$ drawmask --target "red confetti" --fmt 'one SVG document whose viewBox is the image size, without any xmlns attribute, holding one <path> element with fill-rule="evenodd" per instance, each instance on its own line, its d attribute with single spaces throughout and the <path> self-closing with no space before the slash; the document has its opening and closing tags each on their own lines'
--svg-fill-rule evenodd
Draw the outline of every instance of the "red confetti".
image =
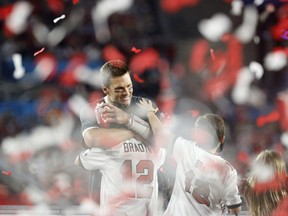
<svg viewBox="0 0 288 216">
<path fill-rule="evenodd" d="M 45 50 L 44 46 L 42 49 L 34 53 L 34 57 L 35 56 L 44 51 Z"/>
<path fill-rule="evenodd" d="M 256 182 L 254 188 L 255 191 L 259 192 L 263 192 L 271 190 L 279 190 L 285 183 L 286 179 L 286 175 L 285 173 L 281 173 L 279 174 L 275 174 L 274 178 L 271 180 L 264 182 Z"/>
<path fill-rule="evenodd" d="M 189 63 L 190 68 L 193 73 L 197 73 L 202 70 L 202 69 L 206 63 L 207 62 L 205 58 L 206 58 L 208 49 L 209 49 L 209 45 L 207 41 L 203 40 L 199 40 L 193 47 L 190 52 L 191 52 Z"/>
<path fill-rule="evenodd" d="M 2 171 L 2 174 L 9 176 L 13 173 L 10 171 Z"/>
<path fill-rule="evenodd" d="M 71 87 L 75 86 L 78 82 L 78 81 L 76 78 L 75 72 L 75 68 L 86 64 L 87 60 L 87 56 L 83 53 L 75 53 L 72 57 L 68 64 L 64 70 L 59 77 L 59 81 L 62 85 L 67 87 Z"/>
<path fill-rule="evenodd" d="M 3 20 L 7 18 L 11 13 L 14 5 L 12 4 L 10 5 L 6 5 L 8 6 L 2 7 L 0 9 L 0 20 Z"/>
<path fill-rule="evenodd" d="M 286 29 L 288 29 L 288 21 L 285 16 L 284 18 L 283 16 L 282 20 L 278 21 L 274 26 L 272 26 L 271 30 L 271 34 L 273 38 L 273 39 L 281 41 L 280 40 L 286 39 L 285 38 L 285 34 L 283 36 L 283 32 L 284 34 Z M 288 9 L 288 5 L 285 9 L 287 10 L 283 10 L 283 14 L 287 14 Z M 280 13 L 279 16 L 281 15 Z"/>
<path fill-rule="evenodd" d="M 280 128 L 284 131 L 288 130 L 288 114 L 287 110 L 288 106 L 288 94 L 285 92 L 281 93 L 278 93 L 276 101 L 276 106 L 279 113 L 279 124 Z"/>
<path fill-rule="evenodd" d="M 133 74 L 133 76 L 136 82 L 140 83 L 144 83 L 144 80 L 140 78 L 137 74 Z"/>
<path fill-rule="evenodd" d="M 286 216 L 288 211 L 288 197 L 286 196 L 278 205 L 276 209 L 273 211 L 272 216 Z"/>
<path fill-rule="evenodd" d="M 179 12 L 182 8 L 195 6 L 196 5 L 199 3 L 199 0 L 180 0 L 174 1 L 176 0 L 162 0 L 161 3 L 161 8 L 168 13 L 175 13 Z"/>
<path fill-rule="evenodd" d="M 112 45 L 108 44 L 110 45 L 106 45 L 102 50 L 102 56 L 105 61 L 109 61 L 113 59 L 117 59 L 121 60 L 125 62 L 126 60 L 126 58 L 122 53 L 116 46 Z"/>
<path fill-rule="evenodd" d="M 204 84 L 204 91 L 205 97 L 209 98 L 213 100 L 223 96 L 227 91 L 233 87 L 237 79 L 237 76 L 239 72 L 239 68 L 241 68 L 243 64 L 242 59 L 242 45 L 237 38 L 230 35 L 229 37 L 229 41 L 226 42 L 227 46 L 226 50 L 219 50 L 221 63 L 219 61 L 219 53 L 215 61 L 207 61 L 207 59 L 205 58 L 209 57 L 209 48 L 207 51 L 208 55 L 206 54 L 202 60 L 206 60 L 206 61 L 201 61 L 204 63 L 200 69 L 207 68 L 214 68 L 215 64 L 219 65 L 217 72 L 206 80 Z M 189 57 L 193 59 L 193 56 Z"/>
<path fill-rule="evenodd" d="M 192 110 L 194 109 L 187 111 L 190 112 L 193 117 L 196 117 L 200 115 L 200 111 L 198 110 Z"/>
<path fill-rule="evenodd" d="M 237 156 L 237 159 L 241 162 L 245 164 L 248 164 L 250 161 L 250 157 L 248 153 L 244 151 L 240 151 Z"/>
<path fill-rule="evenodd" d="M 282 32 L 284 33 L 281 35 L 282 39 L 287 40 L 288 40 L 288 31 L 286 30 Z"/>
<path fill-rule="evenodd" d="M 73 4 L 75 4 L 79 3 L 79 0 L 72 0 L 73 2 Z"/>
<path fill-rule="evenodd" d="M 61 0 L 48 0 L 48 7 L 55 13 L 61 13 L 64 9 L 64 2 Z"/>
<path fill-rule="evenodd" d="M 215 60 L 216 59 L 215 54 L 213 49 L 210 49 L 210 53 L 212 60 Z"/>
<path fill-rule="evenodd" d="M 134 55 L 131 60 L 129 65 L 131 70 L 132 71 L 138 74 L 140 74 L 144 72 L 144 71 L 148 69 L 157 68 L 160 57 L 159 53 L 156 49 L 152 48 L 149 48 L 137 55 Z"/>
<path fill-rule="evenodd" d="M 280 115 L 278 111 L 276 110 L 274 111 L 273 111 L 270 113 L 264 116 L 264 115 L 257 118 L 257 119 L 256 123 L 258 127 L 262 127 L 267 124 L 270 123 L 278 121 L 280 119 Z"/>
<path fill-rule="evenodd" d="M 134 47 L 132 47 L 131 51 L 137 54 L 137 53 L 141 52 L 141 49 L 138 49 Z"/>
</svg>

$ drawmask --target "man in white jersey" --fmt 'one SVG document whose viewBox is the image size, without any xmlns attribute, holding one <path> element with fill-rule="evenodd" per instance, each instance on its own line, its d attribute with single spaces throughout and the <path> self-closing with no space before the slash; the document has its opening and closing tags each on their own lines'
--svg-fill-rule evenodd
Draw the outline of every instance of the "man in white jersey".
<svg viewBox="0 0 288 216">
<path fill-rule="evenodd" d="M 119 60 L 113 60 L 104 64 L 100 71 L 102 82 L 102 89 L 106 96 L 82 110 L 80 117 L 82 125 L 81 129 L 87 150 L 82 152 L 76 160 L 77 164 L 89 171 L 98 170 L 102 173 L 100 193 L 100 211 L 94 213 L 97 215 L 107 215 L 111 216 L 134 215 L 140 216 L 157 215 L 157 195 L 158 191 L 157 172 L 158 168 L 163 164 L 165 157 L 165 151 L 153 148 L 149 143 L 151 132 L 149 123 L 146 122 L 147 118 L 136 103 L 142 98 L 133 96 L 133 88 L 129 69 L 125 63 Z M 144 120 L 139 117 L 143 116 Z M 154 104 L 154 109 L 157 109 Z"/>
<path fill-rule="evenodd" d="M 173 155 L 177 163 L 176 178 L 171 198 L 167 208 L 165 212 L 165 216 L 186 216 L 190 215 L 197 216 L 208 216 L 225 215 L 228 211 L 233 214 L 237 215 L 241 210 L 241 200 L 237 184 L 237 172 L 228 162 L 215 153 L 222 150 L 224 142 L 224 121 L 219 115 L 213 114 L 206 114 L 197 118 L 195 123 L 195 127 L 201 136 L 196 142 L 189 141 L 181 137 L 177 137 L 171 132 L 165 129 L 153 111 L 154 110 L 151 101 L 141 100 L 140 104 L 147 109 L 147 114 L 150 124 L 155 135 L 165 137 L 165 141 L 170 145 Z"/>
</svg>

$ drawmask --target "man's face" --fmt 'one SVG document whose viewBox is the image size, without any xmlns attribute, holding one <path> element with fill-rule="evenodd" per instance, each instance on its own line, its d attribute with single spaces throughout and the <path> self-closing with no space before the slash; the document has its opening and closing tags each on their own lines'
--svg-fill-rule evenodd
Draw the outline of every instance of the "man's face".
<svg viewBox="0 0 288 216">
<path fill-rule="evenodd" d="M 129 106 L 130 105 L 133 92 L 133 87 L 130 75 L 131 74 L 127 73 L 122 76 L 110 79 L 110 84 L 108 87 L 104 87 L 103 89 L 106 94 L 107 95 L 108 95 L 110 101 L 117 104 L 117 103 L 125 106 Z"/>
</svg>

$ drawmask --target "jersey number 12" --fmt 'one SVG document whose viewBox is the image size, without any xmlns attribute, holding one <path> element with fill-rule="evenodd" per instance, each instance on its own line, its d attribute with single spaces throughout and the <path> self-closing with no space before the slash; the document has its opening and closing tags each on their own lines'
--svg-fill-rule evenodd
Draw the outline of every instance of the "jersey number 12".
<svg viewBox="0 0 288 216">
<path fill-rule="evenodd" d="M 148 160 L 140 160 L 136 165 L 135 174 L 131 171 L 134 170 L 132 166 L 132 160 L 125 160 L 122 165 L 121 167 L 121 171 L 126 182 L 127 181 L 132 181 L 133 177 L 134 176 L 139 175 L 136 180 L 136 191 L 135 198 L 150 198 L 152 194 L 153 190 L 152 186 L 143 187 L 144 184 L 150 184 L 153 180 L 154 176 L 154 165 L 152 161 Z"/>
</svg>

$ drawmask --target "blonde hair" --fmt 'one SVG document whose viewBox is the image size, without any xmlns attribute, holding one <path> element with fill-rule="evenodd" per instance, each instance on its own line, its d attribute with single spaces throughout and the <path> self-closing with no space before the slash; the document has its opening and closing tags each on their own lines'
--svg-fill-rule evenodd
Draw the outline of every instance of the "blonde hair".
<svg viewBox="0 0 288 216">
<path fill-rule="evenodd" d="M 255 164 L 263 167 L 267 166 L 273 171 L 274 175 L 274 186 L 268 182 L 265 186 L 265 190 L 257 190 L 257 184 L 259 180 L 257 176 L 255 176 L 252 172 L 244 184 L 243 190 L 243 194 L 247 204 L 250 216 L 270 216 L 277 207 L 278 205 L 283 199 L 287 194 L 285 182 L 286 176 L 287 175 L 286 170 L 285 163 L 281 155 L 274 151 L 265 150 L 258 155 L 255 160 Z M 277 186 L 275 188 L 275 181 Z M 263 172 L 265 170 L 260 170 Z"/>
</svg>

